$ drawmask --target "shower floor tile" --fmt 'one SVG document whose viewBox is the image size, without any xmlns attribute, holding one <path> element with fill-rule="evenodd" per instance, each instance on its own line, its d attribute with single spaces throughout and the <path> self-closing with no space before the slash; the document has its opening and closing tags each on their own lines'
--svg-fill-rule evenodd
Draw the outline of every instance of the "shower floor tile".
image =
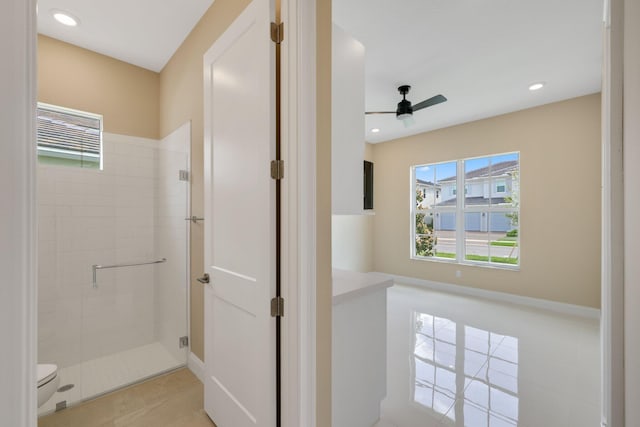
<svg viewBox="0 0 640 427">
<path fill-rule="evenodd" d="M 60 389 L 66 385 L 73 385 L 73 387 L 65 391 L 55 393 L 38 411 L 39 415 L 48 414 L 55 411 L 57 402 L 66 401 L 69 406 L 145 379 L 178 367 L 185 365 L 185 360 L 181 361 L 172 356 L 161 343 L 157 342 L 121 352 L 91 360 L 59 370 L 60 382 Z"/>
</svg>

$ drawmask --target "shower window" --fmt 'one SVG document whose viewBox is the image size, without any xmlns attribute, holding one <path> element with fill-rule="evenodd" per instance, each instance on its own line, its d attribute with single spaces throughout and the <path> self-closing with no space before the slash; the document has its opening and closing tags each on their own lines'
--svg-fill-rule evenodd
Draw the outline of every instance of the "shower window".
<svg viewBox="0 0 640 427">
<path fill-rule="evenodd" d="M 97 169 L 102 169 L 102 119 L 101 115 L 40 103 L 37 109 L 37 138 L 38 158 L 40 163 Z"/>
</svg>

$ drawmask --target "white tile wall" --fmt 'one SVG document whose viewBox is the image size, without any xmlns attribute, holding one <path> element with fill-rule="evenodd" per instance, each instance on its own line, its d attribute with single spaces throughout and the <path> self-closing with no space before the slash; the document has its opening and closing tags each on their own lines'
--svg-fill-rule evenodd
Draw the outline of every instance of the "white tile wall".
<svg viewBox="0 0 640 427">
<path fill-rule="evenodd" d="M 55 362 L 62 368 L 159 341 L 176 357 L 180 355 L 186 363 L 186 352 L 177 348 L 178 337 L 186 334 L 187 242 L 188 183 L 178 181 L 178 169 L 187 169 L 191 128 L 187 125 L 164 140 L 159 141 L 105 133 L 103 138 L 104 166 L 103 171 L 40 164 L 38 172 L 39 238 L 39 362 Z M 98 289 L 92 288 L 92 266 L 145 261 L 164 257 L 170 261 L 166 264 L 99 270 L 97 274 Z"/>
</svg>

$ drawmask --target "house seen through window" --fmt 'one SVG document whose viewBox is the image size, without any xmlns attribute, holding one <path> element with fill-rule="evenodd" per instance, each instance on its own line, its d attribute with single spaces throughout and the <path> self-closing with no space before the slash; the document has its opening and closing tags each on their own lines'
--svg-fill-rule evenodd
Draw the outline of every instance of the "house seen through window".
<svg viewBox="0 0 640 427">
<path fill-rule="evenodd" d="M 39 103 L 37 110 L 37 140 L 38 158 L 40 163 L 52 164 L 88 168 L 101 169 L 102 159 L 102 116 L 96 114 L 83 112 L 66 108 Z"/>
<path fill-rule="evenodd" d="M 411 168 L 413 186 L 412 191 L 412 239 L 414 243 L 412 253 L 413 259 L 436 259 L 453 262 L 512 267 L 519 265 L 519 202 L 520 198 L 519 181 L 519 153 L 507 153 L 478 158 L 472 158 L 434 164 L 418 165 Z M 456 188 L 465 188 L 464 197 L 457 198 Z"/>
</svg>

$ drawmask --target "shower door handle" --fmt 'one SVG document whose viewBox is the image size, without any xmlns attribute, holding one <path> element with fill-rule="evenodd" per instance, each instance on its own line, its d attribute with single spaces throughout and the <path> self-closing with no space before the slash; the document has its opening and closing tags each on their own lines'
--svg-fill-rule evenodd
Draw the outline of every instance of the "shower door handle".
<svg viewBox="0 0 640 427">
<path fill-rule="evenodd" d="M 208 284 L 210 280 L 210 277 L 208 273 L 205 273 L 203 276 L 196 279 L 199 282 L 204 284 Z"/>
</svg>

